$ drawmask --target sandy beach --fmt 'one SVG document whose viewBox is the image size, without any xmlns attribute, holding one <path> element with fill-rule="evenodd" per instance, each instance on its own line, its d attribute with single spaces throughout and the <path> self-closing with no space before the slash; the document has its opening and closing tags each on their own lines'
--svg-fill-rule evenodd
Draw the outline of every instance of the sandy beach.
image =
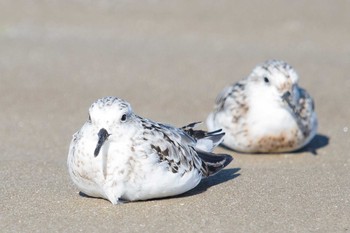
<svg viewBox="0 0 350 233">
<path fill-rule="evenodd" d="M 0 232 L 350 232 L 350 32 L 350 1 L 344 1 L 226 1 L 109 1 L 0 1 L 0 123 Z M 298 72 L 301 86 L 308 90 L 315 100 L 319 123 L 319 133 L 305 149 L 294 153 L 253 155 L 238 153 L 219 147 L 214 152 L 231 154 L 235 159 L 227 168 L 217 175 L 204 180 L 195 189 L 177 197 L 115 205 L 105 200 L 82 196 L 70 180 L 66 163 L 71 136 L 86 122 L 89 105 L 102 96 L 114 95 L 127 100 L 138 115 L 180 127 L 193 121 L 204 121 L 212 108 L 217 94 L 226 86 L 248 75 L 256 65 L 270 58 L 282 59 L 291 64 Z"/>
</svg>

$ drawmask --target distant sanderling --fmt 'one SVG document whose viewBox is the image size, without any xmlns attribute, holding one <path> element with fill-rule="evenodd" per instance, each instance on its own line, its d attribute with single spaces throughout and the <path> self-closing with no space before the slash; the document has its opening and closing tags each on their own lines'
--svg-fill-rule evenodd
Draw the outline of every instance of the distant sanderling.
<svg viewBox="0 0 350 233">
<path fill-rule="evenodd" d="M 297 85 L 298 75 L 292 67 L 285 62 L 276 60 L 269 60 L 264 63 L 256 67 L 248 77 L 226 88 L 218 95 L 214 111 L 207 117 L 207 125 L 209 130 L 222 129 L 226 134 L 224 138 L 223 144 L 232 149 L 243 152 L 282 152 L 293 151 L 303 147 L 315 136 L 317 129 L 317 118 L 314 109 L 314 103 L 308 92 Z"/>
<path fill-rule="evenodd" d="M 116 204 L 123 200 L 129 201 L 150 199 L 171 196 L 183 193 L 195 187 L 203 177 L 207 177 L 218 172 L 232 161 L 232 157 L 224 154 L 217 155 L 210 152 L 223 140 L 224 133 L 219 130 L 208 132 L 193 129 L 197 123 L 193 123 L 181 128 L 177 128 L 167 125 L 154 122 L 136 115 L 132 111 L 130 104 L 123 100 L 115 97 L 105 97 L 94 102 L 89 110 L 89 119 L 78 132 L 74 134 L 70 147 L 67 161 L 70 175 L 73 181 L 80 191 L 90 196 L 104 198 Z"/>
</svg>

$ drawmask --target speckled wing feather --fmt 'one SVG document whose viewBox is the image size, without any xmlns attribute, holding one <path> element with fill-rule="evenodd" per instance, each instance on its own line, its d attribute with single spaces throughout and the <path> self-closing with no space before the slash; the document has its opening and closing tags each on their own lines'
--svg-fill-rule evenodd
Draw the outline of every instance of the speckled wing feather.
<svg viewBox="0 0 350 233">
<path fill-rule="evenodd" d="M 158 154 L 160 162 L 166 161 L 170 170 L 174 173 L 179 173 L 182 175 L 187 172 L 196 169 L 201 172 L 202 176 L 206 177 L 215 173 L 222 169 L 225 166 L 233 159 L 228 155 L 218 155 L 218 157 L 214 159 L 214 163 L 207 158 L 213 157 L 217 156 L 208 152 L 196 151 L 196 139 L 191 136 L 181 129 L 158 123 L 145 119 L 139 118 L 144 129 L 143 137 L 144 143 L 149 143 L 149 149 Z M 200 155 L 205 154 L 208 161 L 201 159 Z"/>
<path fill-rule="evenodd" d="M 227 110 L 230 116 L 231 114 L 232 118 L 232 122 L 238 122 L 242 116 L 242 111 L 248 111 L 248 107 L 246 103 L 246 97 L 244 89 L 245 89 L 246 84 L 246 80 L 244 79 L 230 86 L 225 88 L 218 96 L 216 100 L 216 103 L 214 113 L 214 118 L 215 120 L 215 115 L 221 112 L 226 112 Z"/>
<path fill-rule="evenodd" d="M 203 123 L 201 122 L 196 122 L 189 124 L 180 128 L 183 131 L 190 136 L 196 140 L 196 142 L 202 141 L 205 143 L 204 141 L 211 141 L 210 145 L 208 145 L 208 143 L 204 146 L 208 148 L 204 151 L 210 151 L 222 142 L 225 133 L 220 129 L 213 131 L 209 132 L 202 130 L 196 130 L 194 129 L 197 125 Z M 198 147 L 198 142 L 197 145 Z"/>
<path fill-rule="evenodd" d="M 294 111 L 297 116 L 300 116 L 295 118 L 298 120 L 298 124 L 305 137 L 308 137 L 310 134 L 314 125 L 310 123 L 311 118 L 312 119 L 311 115 L 314 114 L 315 107 L 314 102 L 312 98 L 305 89 L 301 88 L 299 88 L 299 95 L 300 97 L 298 101 L 298 106 Z"/>
</svg>

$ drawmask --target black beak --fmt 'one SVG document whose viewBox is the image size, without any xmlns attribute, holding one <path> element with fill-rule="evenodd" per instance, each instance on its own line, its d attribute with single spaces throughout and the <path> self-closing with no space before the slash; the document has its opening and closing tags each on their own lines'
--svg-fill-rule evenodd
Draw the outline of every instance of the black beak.
<svg viewBox="0 0 350 233">
<path fill-rule="evenodd" d="M 286 92 L 282 95 L 282 99 L 288 102 L 290 102 L 289 99 L 291 95 L 292 94 L 288 91 Z"/>
<path fill-rule="evenodd" d="M 282 96 L 282 98 L 295 113 L 295 109 L 296 110 L 294 105 L 292 104 L 291 99 L 291 93 L 289 91 L 285 92 Z"/>
<path fill-rule="evenodd" d="M 98 136 L 99 138 L 94 152 L 94 156 L 97 157 L 99 153 L 101 148 L 106 140 L 107 140 L 110 135 L 107 131 L 107 130 L 103 128 L 98 132 Z"/>
</svg>

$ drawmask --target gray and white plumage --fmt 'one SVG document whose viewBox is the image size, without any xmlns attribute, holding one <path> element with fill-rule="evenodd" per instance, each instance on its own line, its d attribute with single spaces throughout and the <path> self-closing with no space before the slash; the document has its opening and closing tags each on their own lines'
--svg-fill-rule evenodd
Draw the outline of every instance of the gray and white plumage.
<svg viewBox="0 0 350 233">
<path fill-rule="evenodd" d="M 306 90 L 298 86 L 298 76 L 294 69 L 284 61 L 276 60 L 268 60 L 255 68 L 249 76 L 234 84 L 226 88 L 218 95 L 214 109 L 209 115 L 207 119 L 207 125 L 209 130 L 221 129 L 226 133 L 224 139 L 223 144 L 232 149 L 243 152 L 284 152 L 293 151 L 301 148 L 311 141 L 316 134 L 318 125 L 313 100 Z"/>
<path fill-rule="evenodd" d="M 78 132 L 73 135 L 67 160 L 69 172 L 73 181 L 80 191 L 90 196 L 104 198 L 116 204 L 123 200 L 129 201 L 150 199 L 177 195 L 185 192 L 195 187 L 202 178 L 215 174 L 231 162 L 233 157 L 224 154 L 216 155 L 210 152 L 222 141 L 224 134 L 219 130 L 212 132 L 207 132 L 193 129 L 197 123 L 190 124 L 181 128 L 176 128 L 169 125 L 157 123 L 134 114 L 129 103 L 116 97 L 106 97 L 96 101 L 89 109 L 89 119 Z"/>
</svg>

